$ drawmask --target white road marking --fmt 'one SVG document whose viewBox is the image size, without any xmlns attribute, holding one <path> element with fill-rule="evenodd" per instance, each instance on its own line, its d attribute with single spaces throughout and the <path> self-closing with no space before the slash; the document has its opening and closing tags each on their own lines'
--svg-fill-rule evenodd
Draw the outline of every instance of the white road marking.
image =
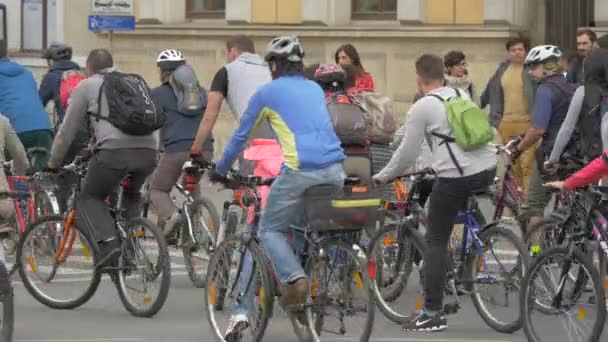
<svg viewBox="0 0 608 342">
<path fill-rule="evenodd" d="M 19 339 L 15 342 L 128 342 L 145 341 L 141 338 L 92 338 L 94 339 L 87 338 L 77 339 L 79 338 L 73 339 L 67 339 L 61 338 L 63 339 L 29 339 L 25 340 Z"/>
</svg>

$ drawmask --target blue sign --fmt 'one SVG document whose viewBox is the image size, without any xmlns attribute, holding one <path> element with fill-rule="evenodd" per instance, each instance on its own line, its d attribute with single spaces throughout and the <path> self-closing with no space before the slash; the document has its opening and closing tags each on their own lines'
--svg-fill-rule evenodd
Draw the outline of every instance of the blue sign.
<svg viewBox="0 0 608 342">
<path fill-rule="evenodd" d="M 90 15 L 88 22 L 88 27 L 90 31 L 135 31 L 135 16 L 112 16 L 94 15 Z"/>
</svg>

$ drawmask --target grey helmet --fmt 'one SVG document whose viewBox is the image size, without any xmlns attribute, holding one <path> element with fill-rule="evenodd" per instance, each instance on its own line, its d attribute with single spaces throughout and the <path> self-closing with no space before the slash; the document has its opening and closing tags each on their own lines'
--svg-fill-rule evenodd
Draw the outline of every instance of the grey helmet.
<svg viewBox="0 0 608 342">
<path fill-rule="evenodd" d="M 53 42 L 48 48 L 43 51 L 42 58 L 49 60 L 54 60 L 54 61 L 66 59 L 69 60 L 72 58 L 72 48 L 68 45 L 61 43 L 57 42 Z"/>
<path fill-rule="evenodd" d="M 289 35 L 287 36 L 282 36 L 275 38 L 269 42 L 266 52 L 265 59 L 267 62 L 275 58 L 286 59 L 292 62 L 301 62 L 304 56 L 304 49 L 297 36 L 293 35 Z"/>
</svg>

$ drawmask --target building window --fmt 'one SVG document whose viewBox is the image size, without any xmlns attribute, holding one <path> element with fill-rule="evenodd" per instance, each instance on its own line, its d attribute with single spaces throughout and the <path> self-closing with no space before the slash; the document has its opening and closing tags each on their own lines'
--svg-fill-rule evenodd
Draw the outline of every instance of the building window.
<svg viewBox="0 0 608 342">
<path fill-rule="evenodd" d="M 352 15 L 353 19 L 364 19 L 397 20 L 397 0 L 352 0 Z"/>
<path fill-rule="evenodd" d="M 187 0 L 186 7 L 186 14 L 188 18 L 225 18 L 225 6 L 226 0 Z"/>
</svg>

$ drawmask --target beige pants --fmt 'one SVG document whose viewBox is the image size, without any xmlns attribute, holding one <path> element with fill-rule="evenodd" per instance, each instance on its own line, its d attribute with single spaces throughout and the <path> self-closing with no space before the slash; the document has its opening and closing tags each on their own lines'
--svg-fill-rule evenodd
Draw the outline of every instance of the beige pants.
<svg viewBox="0 0 608 342">
<path fill-rule="evenodd" d="M 524 198 L 527 197 L 529 178 L 532 173 L 535 160 L 534 158 L 536 147 L 532 147 L 523 153 L 515 163 L 513 166 L 513 171 L 517 179 L 519 185 L 522 189 L 524 194 Z M 511 140 L 521 135 L 526 133 L 531 126 L 529 119 L 516 119 L 504 118 L 498 128 L 500 134 L 503 142 L 505 144 Z"/>
</svg>

